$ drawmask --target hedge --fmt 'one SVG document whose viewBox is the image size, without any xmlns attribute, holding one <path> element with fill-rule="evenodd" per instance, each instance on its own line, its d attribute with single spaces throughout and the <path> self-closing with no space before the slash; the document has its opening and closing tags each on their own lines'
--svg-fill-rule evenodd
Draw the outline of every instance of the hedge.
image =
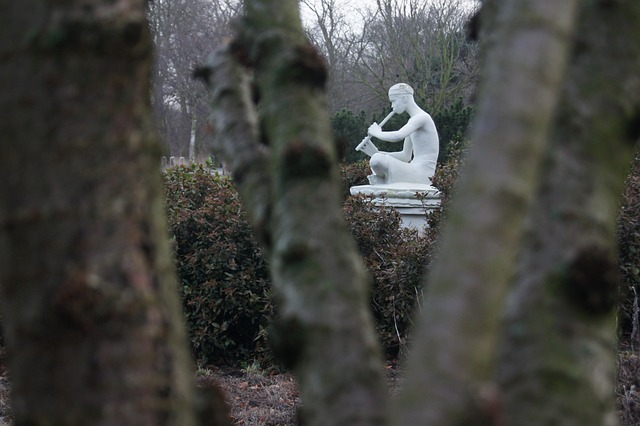
<svg viewBox="0 0 640 426">
<path fill-rule="evenodd" d="M 271 297 L 271 289 L 267 263 L 254 239 L 238 194 L 229 178 L 217 175 L 209 166 L 196 164 L 169 169 L 164 175 L 170 232 L 173 237 L 181 294 L 194 355 L 201 364 L 221 362 L 240 365 L 254 362 L 271 363 L 268 346 L 268 328 L 276 312 Z M 366 182 L 367 162 L 344 165 L 342 172 L 344 196 L 343 213 L 372 278 L 371 305 L 379 338 L 388 356 L 396 356 L 406 345 L 412 324 L 412 317 L 424 290 L 424 276 L 434 256 L 438 235 L 438 226 L 444 213 L 438 211 L 429 218 L 430 228 L 422 234 L 401 227 L 399 214 L 391 208 L 377 207 L 366 197 L 348 195 L 348 187 Z M 633 287 L 640 295 L 640 172 L 638 159 L 629 177 L 621 206 L 618 231 L 622 297 L 620 312 L 620 336 L 628 343 L 633 327 Z M 439 166 L 433 183 L 443 192 L 445 212 L 465 146 L 454 144 L 447 164 Z"/>
<path fill-rule="evenodd" d="M 170 232 L 173 238 L 181 295 L 193 351 L 198 362 L 205 364 L 224 362 L 239 365 L 256 361 L 270 362 L 267 338 L 267 330 L 275 312 L 270 293 L 270 280 L 266 262 L 259 247 L 255 242 L 239 197 L 230 179 L 219 175 L 206 165 L 195 164 L 190 166 L 178 166 L 165 172 L 164 177 Z M 419 236 L 417 232 L 401 228 L 399 214 L 391 208 L 376 208 L 370 200 L 363 197 L 347 197 L 344 206 L 344 214 L 372 276 L 371 304 L 381 342 L 389 356 L 397 355 L 406 341 L 414 307 L 422 291 L 422 278 L 430 260 L 435 230 Z M 365 178 L 366 168 L 354 166 L 343 173 L 344 179 L 356 181 Z"/>
</svg>

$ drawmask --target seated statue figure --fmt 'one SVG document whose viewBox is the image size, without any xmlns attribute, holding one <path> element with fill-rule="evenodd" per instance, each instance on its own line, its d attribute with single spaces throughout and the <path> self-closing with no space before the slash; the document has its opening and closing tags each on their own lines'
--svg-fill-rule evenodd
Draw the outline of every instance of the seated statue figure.
<svg viewBox="0 0 640 426">
<path fill-rule="evenodd" d="M 414 91 L 408 84 L 400 83 L 389 88 L 389 99 L 392 105 L 393 112 L 380 124 L 374 123 L 369 127 L 367 136 L 356 149 L 364 152 L 371 156 L 370 165 L 373 174 L 368 177 L 370 184 L 374 185 L 400 183 L 430 184 L 434 174 L 439 151 L 439 141 L 437 131 L 431 116 L 419 107 L 416 103 L 413 96 Z M 410 117 L 407 123 L 397 131 L 382 131 L 381 126 L 394 114 L 401 114 L 407 112 Z M 379 151 L 371 142 L 371 137 L 390 142 L 404 142 L 402 151 L 392 152 Z"/>
</svg>

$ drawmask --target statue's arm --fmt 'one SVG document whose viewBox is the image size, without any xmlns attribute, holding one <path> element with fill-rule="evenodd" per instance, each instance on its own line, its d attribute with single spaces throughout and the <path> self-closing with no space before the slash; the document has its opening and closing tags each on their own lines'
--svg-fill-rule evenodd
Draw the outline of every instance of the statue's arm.
<svg viewBox="0 0 640 426">
<path fill-rule="evenodd" d="M 412 158 L 413 150 L 413 145 L 411 137 L 405 137 L 404 142 L 403 148 L 401 151 L 393 152 L 387 152 L 386 154 L 391 156 L 401 161 L 406 162 L 410 162 Z"/>
<path fill-rule="evenodd" d="M 370 126 L 368 131 L 369 135 L 388 142 L 399 142 L 404 140 L 419 128 L 425 124 L 425 117 L 421 116 L 415 116 L 410 118 L 408 122 L 403 127 L 396 131 L 382 131 L 379 125 L 375 124 L 375 123 Z"/>
</svg>

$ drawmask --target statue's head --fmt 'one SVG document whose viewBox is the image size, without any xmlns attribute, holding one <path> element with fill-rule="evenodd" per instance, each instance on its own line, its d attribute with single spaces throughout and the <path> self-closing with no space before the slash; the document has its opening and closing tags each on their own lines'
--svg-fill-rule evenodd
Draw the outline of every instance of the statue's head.
<svg viewBox="0 0 640 426">
<path fill-rule="evenodd" d="M 404 83 L 399 83 L 392 86 L 389 90 L 389 100 L 391 101 L 393 110 L 396 114 L 400 114 L 405 112 L 407 108 L 409 101 L 413 99 L 414 90 L 408 84 Z"/>
<path fill-rule="evenodd" d="M 407 95 L 413 96 L 414 92 L 413 88 L 412 87 L 405 83 L 400 83 L 393 85 L 389 90 L 389 98 Z"/>
</svg>

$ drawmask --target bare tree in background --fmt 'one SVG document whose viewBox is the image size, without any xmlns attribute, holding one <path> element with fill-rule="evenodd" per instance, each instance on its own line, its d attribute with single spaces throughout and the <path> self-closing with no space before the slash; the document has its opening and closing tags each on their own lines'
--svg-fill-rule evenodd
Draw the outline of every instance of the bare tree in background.
<svg viewBox="0 0 640 426">
<path fill-rule="evenodd" d="M 477 74 L 477 47 L 466 39 L 464 25 L 468 20 L 472 11 L 460 0 L 379 0 L 374 8 L 358 9 L 352 3 L 336 0 L 303 0 L 302 4 L 309 10 L 311 16 L 309 34 L 312 42 L 321 50 L 329 65 L 329 83 L 327 87 L 330 111 L 335 112 L 341 109 L 377 111 L 387 106 L 387 88 L 400 81 L 409 82 L 416 90 L 419 101 L 433 110 L 438 110 L 449 105 L 459 97 L 468 98 L 476 84 Z"/>
<path fill-rule="evenodd" d="M 416 98 L 432 110 L 438 110 L 460 97 L 468 97 L 475 83 L 476 55 L 476 47 L 466 39 L 465 24 L 469 19 L 471 11 L 464 8 L 460 0 L 440 0 L 433 2 L 422 0 L 378 0 L 375 19 L 363 29 L 365 33 L 356 65 L 361 82 L 370 86 L 371 90 L 381 99 L 386 100 L 386 89 L 398 81 L 409 82 L 416 91 Z"/>
<path fill-rule="evenodd" d="M 206 94 L 201 83 L 193 79 L 193 72 L 199 64 L 203 63 L 213 48 L 232 36 L 231 21 L 238 15 L 240 2 L 236 0 L 156 0 L 149 3 L 149 10 L 148 14 L 156 53 L 156 64 L 153 80 L 153 103 L 156 120 L 162 137 L 167 145 L 165 154 L 194 158 L 205 141 L 210 135 L 205 132 L 207 117 Z"/>
<path fill-rule="evenodd" d="M 368 34 L 367 27 L 376 20 L 376 13 L 369 8 L 358 8 L 357 2 L 345 0 L 302 0 L 300 5 L 306 7 L 310 12 L 311 18 L 307 24 L 306 32 L 312 44 L 317 47 L 328 63 L 329 77 L 327 88 L 329 111 L 333 113 L 344 109 L 352 111 L 377 110 L 380 106 L 380 101 L 371 89 L 370 85 L 362 83 L 362 76 L 358 66 Z"/>
<path fill-rule="evenodd" d="M 329 77 L 327 86 L 329 110 L 334 112 L 344 108 L 358 108 L 349 101 L 356 95 L 357 90 L 351 82 L 353 72 L 352 59 L 354 51 L 358 43 L 358 34 L 354 32 L 351 26 L 353 20 L 348 15 L 351 11 L 347 10 L 344 3 L 337 0 L 301 0 L 301 4 L 307 7 L 312 17 L 307 34 L 311 42 L 320 50 L 327 62 Z"/>
</svg>

